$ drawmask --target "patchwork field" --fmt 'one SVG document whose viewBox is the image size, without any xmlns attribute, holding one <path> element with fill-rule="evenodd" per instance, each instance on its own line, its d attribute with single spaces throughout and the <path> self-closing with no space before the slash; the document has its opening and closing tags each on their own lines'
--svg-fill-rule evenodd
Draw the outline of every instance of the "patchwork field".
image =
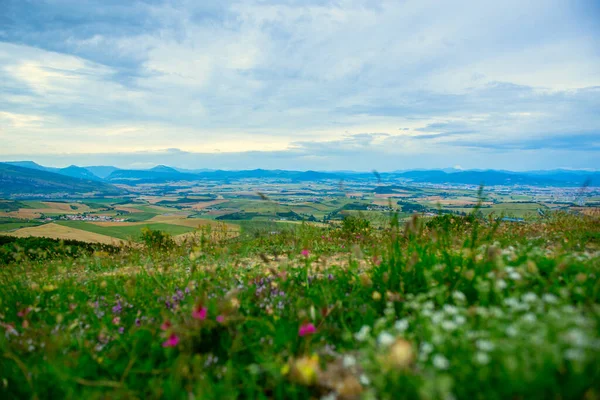
<svg viewBox="0 0 600 400">
<path fill-rule="evenodd" d="M 55 223 L 51 223 L 33 227 L 23 228 L 13 232 L 3 233 L 9 236 L 20 237 L 42 237 L 66 240 L 75 240 L 93 243 L 112 244 L 119 244 L 123 241 L 116 237 L 83 229 L 78 229 L 74 226 L 68 226 Z"/>
</svg>

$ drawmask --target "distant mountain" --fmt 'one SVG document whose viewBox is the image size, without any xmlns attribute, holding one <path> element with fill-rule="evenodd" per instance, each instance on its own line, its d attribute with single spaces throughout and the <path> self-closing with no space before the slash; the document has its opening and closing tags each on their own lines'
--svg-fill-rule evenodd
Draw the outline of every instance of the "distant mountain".
<svg viewBox="0 0 600 400">
<path fill-rule="evenodd" d="M 181 172 L 173 168 L 163 165 L 159 165 L 150 169 L 149 170 L 149 171 L 167 173 L 176 174 Z"/>
<path fill-rule="evenodd" d="M 478 171 L 472 170 L 448 173 L 440 170 L 424 170 L 420 171 L 411 171 L 389 174 L 394 177 L 409 179 L 415 182 L 425 183 L 452 184 L 466 184 L 477 185 L 482 184 L 490 186 L 497 185 L 519 185 L 542 186 L 580 186 L 587 182 L 591 184 L 600 185 L 600 174 L 593 172 L 578 171 L 578 173 L 555 172 L 551 172 L 540 174 L 526 172 L 522 173 L 489 170 L 485 171 Z"/>
<path fill-rule="evenodd" d="M 153 169 L 149 170 L 116 170 L 106 177 L 106 181 L 117 183 L 139 184 L 144 183 L 158 183 L 184 181 L 192 181 L 199 180 L 199 175 L 193 174 L 183 173 L 171 168 L 165 167 L 154 167 L 158 170 Z"/>
<path fill-rule="evenodd" d="M 58 168 L 45 167 L 32 161 L 15 161 L 13 162 L 4 162 L 5 164 L 17 166 L 25 168 L 35 169 L 37 170 L 50 171 Z"/>
<path fill-rule="evenodd" d="M 73 165 L 59 170 L 55 172 L 63 175 L 81 179 L 94 180 L 98 181 L 102 179 L 88 170 L 84 168 Z"/>
<path fill-rule="evenodd" d="M 17 194 L 38 194 L 67 193 L 71 194 L 96 192 L 105 195 L 114 195 L 123 194 L 124 191 L 112 185 L 92 180 L 81 179 L 43 170 L 18 166 L 5 163 L 0 163 L 0 196 L 5 196 Z"/>
<path fill-rule="evenodd" d="M 102 179 L 104 179 L 108 177 L 111 173 L 120 169 L 112 166 L 89 166 L 84 168 L 96 176 Z"/>
<path fill-rule="evenodd" d="M 80 179 L 132 184 L 176 182 L 180 181 L 219 180 L 227 181 L 241 179 L 271 179 L 300 182 L 309 181 L 333 180 L 364 181 L 401 179 L 419 183 L 489 185 L 569 186 L 573 187 L 586 185 L 600 186 L 600 171 L 571 170 L 557 169 L 558 170 L 517 172 L 498 170 L 462 170 L 451 168 L 440 170 L 407 170 L 377 173 L 367 172 L 338 171 L 334 172 L 275 170 L 256 169 L 250 170 L 210 170 L 206 169 L 188 170 L 161 165 L 145 170 L 120 169 L 112 166 L 102 166 L 55 168 L 43 166 L 31 161 L 6 162 L 5 164 L 34 170 L 50 172 Z"/>
<path fill-rule="evenodd" d="M 5 164 L 26 168 L 37 170 L 50 172 L 72 177 L 83 179 L 96 180 L 100 180 L 100 178 L 84 168 L 73 165 L 65 168 L 59 168 L 49 167 L 43 166 L 32 161 L 19 161 L 15 162 L 6 162 Z"/>
</svg>

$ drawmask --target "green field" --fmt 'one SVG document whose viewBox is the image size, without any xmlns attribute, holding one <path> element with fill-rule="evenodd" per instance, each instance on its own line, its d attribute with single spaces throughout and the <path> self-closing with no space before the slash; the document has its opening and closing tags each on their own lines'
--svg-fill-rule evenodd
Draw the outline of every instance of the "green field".
<svg viewBox="0 0 600 400">
<path fill-rule="evenodd" d="M 57 221 L 58 224 L 78 229 L 126 240 L 128 239 L 139 240 L 141 236 L 142 229 L 146 227 L 155 230 L 159 230 L 170 234 L 174 236 L 194 231 L 194 228 L 183 226 L 158 223 L 152 223 L 140 225 L 128 226 L 116 226 L 108 227 L 95 225 L 84 221 Z"/>
<path fill-rule="evenodd" d="M 25 221 L 13 222 L 7 222 L 0 220 L 0 232 L 7 232 L 16 230 L 21 228 L 37 226 L 41 224 L 38 222 L 29 222 Z"/>
</svg>

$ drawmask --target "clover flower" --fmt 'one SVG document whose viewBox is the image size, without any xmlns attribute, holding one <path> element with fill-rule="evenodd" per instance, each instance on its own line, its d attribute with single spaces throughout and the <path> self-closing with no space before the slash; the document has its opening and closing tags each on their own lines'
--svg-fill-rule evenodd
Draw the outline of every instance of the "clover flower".
<svg viewBox="0 0 600 400">
<path fill-rule="evenodd" d="M 310 323 L 306 323 L 306 324 L 301 325 L 299 329 L 298 335 L 302 337 L 316 333 L 316 328 L 314 324 Z"/>
</svg>

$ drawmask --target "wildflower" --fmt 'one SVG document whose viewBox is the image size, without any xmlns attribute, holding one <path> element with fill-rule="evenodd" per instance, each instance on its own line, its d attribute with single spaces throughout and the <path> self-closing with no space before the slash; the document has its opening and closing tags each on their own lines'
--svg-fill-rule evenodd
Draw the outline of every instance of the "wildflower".
<svg viewBox="0 0 600 400">
<path fill-rule="evenodd" d="M 342 361 L 344 368 L 351 368 L 355 366 L 356 364 L 356 359 L 354 356 L 350 355 L 344 355 Z"/>
<path fill-rule="evenodd" d="M 205 320 L 207 316 L 207 311 L 208 311 L 206 307 L 198 306 L 193 310 L 192 315 L 192 317 L 195 319 L 201 320 Z"/>
<path fill-rule="evenodd" d="M 403 339 L 397 339 L 389 348 L 382 360 L 383 364 L 389 367 L 397 368 L 402 369 L 406 368 L 411 365 L 414 360 L 414 355 L 413 348 L 410 342 Z"/>
<path fill-rule="evenodd" d="M 407 320 L 406 319 L 402 319 L 395 322 L 394 327 L 397 331 L 402 332 L 406 331 L 408 328 L 409 324 Z"/>
<path fill-rule="evenodd" d="M 489 363 L 490 359 L 489 355 L 487 353 L 483 352 L 477 352 L 475 356 L 475 361 L 480 364 L 483 365 L 485 365 Z"/>
<path fill-rule="evenodd" d="M 542 296 L 543 301 L 550 304 L 555 304 L 558 300 L 558 299 L 555 295 L 548 293 L 547 293 Z"/>
<path fill-rule="evenodd" d="M 303 249 L 301 252 L 302 256 L 307 257 L 310 255 L 310 251 L 307 249 Z"/>
<path fill-rule="evenodd" d="M 446 304 L 443 307 L 444 311 L 448 314 L 450 315 L 454 315 L 458 314 L 458 308 L 452 305 Z"/>
<path fill-rule="evenodd" d="M 298 383 L 303 385 L 310 386 L 316 383 L 317 375 L 319 372 L 319 359 L 318 355 L 313 355 L 309 357 L 304 356 L 292 362 L 291 368 L 289 368 L 290 372 L 290 378 L 294 381 Z"/>
<path fill-rule="evenodd" d="M 454 318 L 454 323 L 458 325 L 462 325 L 466 322 L 466 318 L 464 316 L 460 315 L 456 315 Z"/>
<path fill-rule="evenodd" d="M 360 329 L 360 331 L 355 334 L 355 339 L 361 342 L 366 341 L 370 333 L 371 328 L 369 326 L 365 325 Z"/>
<path fill-rule="evenodd" d="M 583 361 L 585 358 L 585 353 L 580 349 L 570 348 L 565 351 L 564 356 L 567 359 L 573 361 Z"/>
<path fill-rule="evenodd" d="M 453 331 L 457 328 L 456 324 L 452 321 L 448 320 L 444 320 L 441 324 L 442 328 L 447 331 Z"/>
<path fill-rule="evenodd" d="M 494 348 L 495 347 L 493 343 L 487 340 L 479 339 L 481 340 L 477 340 L 476 345 L 477 348 L 482 351 L 492 351 Z"/>
<path fill-rule="evenodd" d="M 115 325 L 119 325 L 120 323 L 120 317 L 114 317 L 112 321 L 113 324 Z"/>
<path fill-rule="evenodd" d="M 466 301 L 466 297 L 465 294 L 459 291 L 454 291 L 452 295 L 454 300 L 457 302 L 464 302 Z"/>
<path fill-rule="evenodd" d="M 138 317 L 137 319 L 136 317 L 135 324 L 137 327 L 141 326 L 141 321 Z"/>
<path fill-rule="evenodd" d="M 524 302 L 531 303 L 535 302 L 538 298 L 536 294 L 532 292 L 529 292 L 525 294 L 522 296 Z"/>
<path fill-rule="evenodd" d="M 119 326 L 118 332 L 121 334 L 123 334 L 125 329 L 122 325 L 120 328 Z"/>
<path fill-rule="evenodd" d="M 512 280 L 517 281 L 521 279 L 521 275 L 518 272 L 514 271 L 509 273 L 509 276 Z"/>
<path fill-rule="evenodd" d="M 165 331 L 169 330 L 172 326 L 172 325 L 169 320 L 167 320 L 163 322 L 160 327 L 161 330 Z"/>
<path fill-rule="evenodd" d="M 382 297 L 380 293 L 378 291 L 374 291 L 372 294 L 372 297 L 374 301 L 380 301 Z"/>
<path fill-rule="evenodd" d="M 374 265 L 379 266 L 381 263 L 381 259 L 377 256 L 373 256 L 372 261 Z"/>
<path fill-rule="evenodd" d="M 440 354 L 435 354 L 432 360 L 433 364 L 437 369 L 444 370 L 448 369 L 449 365 L 449 362 L 447 358 Z"/>
<path fill-rule="evenodd" d="M 506 288 L 507 286 L 507 282 L 502 279 L 500 279 L 496 281 L 496 288 L 500 290 L 502 290 Z"/>
<path fill-rule="evenodd" d="M 220 315 L 216 317 L 216 321 L 221 324 L 224 323 L 225 319 L 226 318 L 222 315 Z"/>
<path fill-rule="evenodd" d="M 117 302 L 117 303 L 112 309 L 113 314 L 117 314 L 121 313 L 122 309 L 122 306 L 120 301 Z"/>
<path fill-rule="evenodd" d="M 306 324 L 301 325 L 299 329 L 298 335 L 302 337 L 316 333 L 316 328 L 314 324 L 310 323 L 306 323 Z"/>
<path fill-rule="evenodd" d="M 169 338 L 161 345 L 164 347 L 174 347 L 178 345 L 179 341 L 179 337 L 175 334 L 174 333 L 169 336 Z"/>
<path fill-rule="evenodd" d="M 370 380 L 367 375 L 363 374 L 361 374 L 359 378 L 360 383 L 364 386 L 368 386 L 370 384 Z"/>
<path fill-rule="evenodd" d="M 379 334 L 379 335 L 377 339 L 378 344 L 383 347 L 387 347 L 391 345 L 395 340 L 394 336 L 389 333 L 385 331 L 384 331 Z"/>
<path fill-rule="evenodd" d="M 523 321 L 530 323 L 534 323 L 536 321 L 536 317 L 535 314 L 531 313 L 525 313 L 527 314 L 523 315 Z"/>
</svg>

